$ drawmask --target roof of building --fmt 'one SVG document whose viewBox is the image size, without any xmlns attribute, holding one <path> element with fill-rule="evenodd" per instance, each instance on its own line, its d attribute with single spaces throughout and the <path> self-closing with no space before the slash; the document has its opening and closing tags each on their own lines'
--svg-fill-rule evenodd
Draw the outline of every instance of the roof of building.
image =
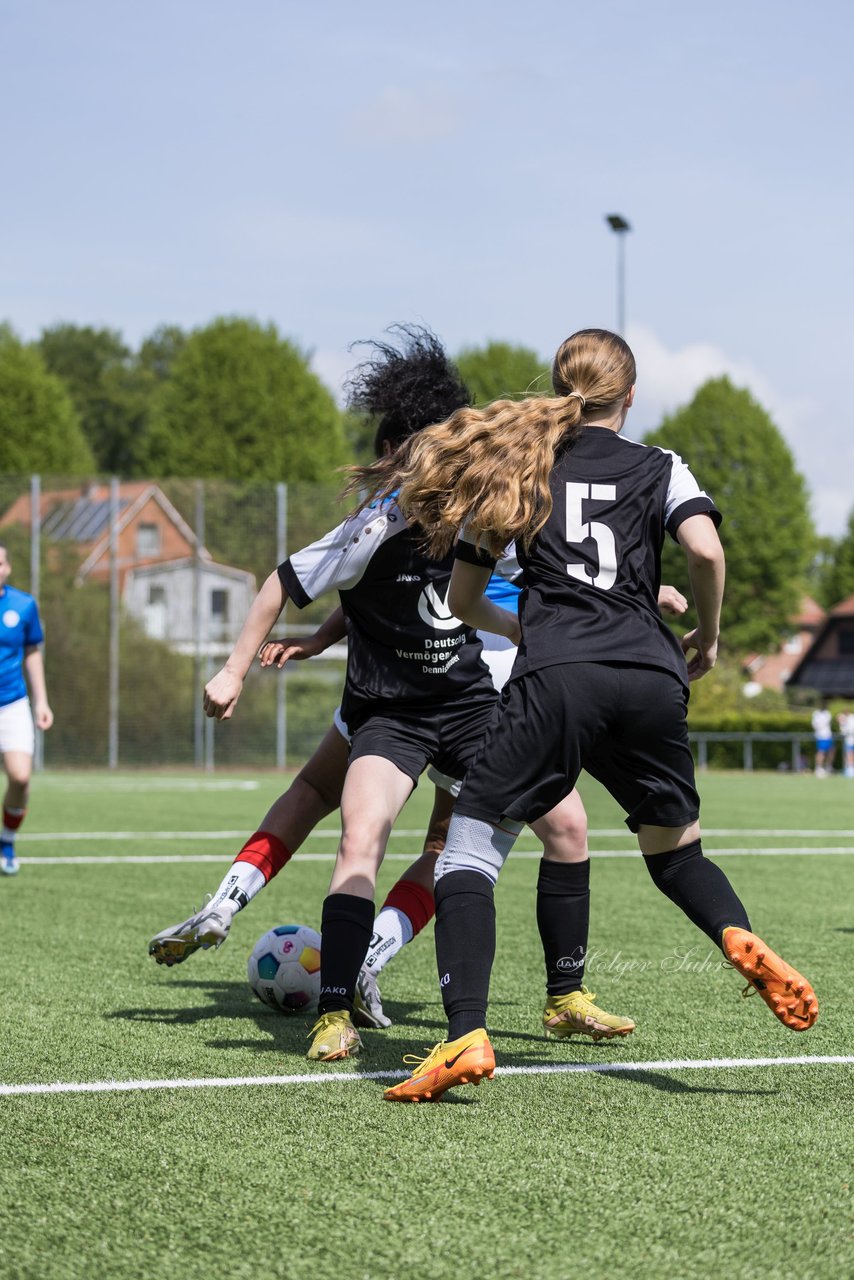
<svg viewBox="0 0 854 1280">
<path fill-rule="evenodd" d="M 801 601 L 799 614 L 791 620 L 791 625 L 806 629 L 819 625 L 826 618 L 826 612 L 815 600 L 808 596 L 804 596 Z"/>
<path fill-rule="evenodd" d="M 807 657 L 794 672 L 790 682 L 819 691 L 824 696 L 854 698 L 854 657 L 844 657 L 831 660 L 818 660 Z"/>
<path fill-rule="evenodd" d="M 43 520 L 42 530 L 45 535 L 54 539 L 71 540 L 87 543 L 94 541 L 108 531 L 110 519 L 110 498 L 94 498 L 90 496 L 79 496 L 75 498 L 63 499 L 49 509 Z M 130 503 L 130 498 L 119 495 L 119 511 L 124 510 Z"/>
<path fill-rule="evenodd" d="M 834 618 L 854 616 L 854 595 L 853 595 L 835 606 L 830 612 L 830 616 Z"/>
</svg>

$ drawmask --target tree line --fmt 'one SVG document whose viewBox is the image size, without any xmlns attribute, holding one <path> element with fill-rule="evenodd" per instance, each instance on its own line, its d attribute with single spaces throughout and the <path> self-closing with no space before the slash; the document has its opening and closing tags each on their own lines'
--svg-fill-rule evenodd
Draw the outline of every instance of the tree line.
<svg viewBox="0 0 854 1280">
<path fill-rule="evenodd" d="M 310 354 L 269 325 L 241 317 L 220 317 L 190 333 L 174 326 L 160 326 L 133 351 L 118 331 L 63 323 L 45 329 L 36 342 L 24 343 L 9 326 L 0 326 L 0 473 L 78 476 L 115 473 L 123 477 L 188 477 L 245 483 L 285 480 L 292 484 L 334 484 L 340 466 L 370 457 L 372 426 L 342 408 L 310 367 Z M 785 441 L 769 414 L 750 394 L 723 377 L 707 382 L 687 405 L 667 417 L 645 440 L 679 452 L 726 515 L 721 531 L 728 562 L 725 644 L 733 654 L 776 647 L 806 590 L 827 608 L 854 594 L 854 509 L 841 539 L 818 538 L 811 519 L 807 486 Z M 501 342 L 461 350 L 455 357 L 475 403 L 550 389 L 548 366 L 534 350 Z M 685 589 L 683 559 L 668 545 L 663 556 L 663 578 Z"/>
</svg>

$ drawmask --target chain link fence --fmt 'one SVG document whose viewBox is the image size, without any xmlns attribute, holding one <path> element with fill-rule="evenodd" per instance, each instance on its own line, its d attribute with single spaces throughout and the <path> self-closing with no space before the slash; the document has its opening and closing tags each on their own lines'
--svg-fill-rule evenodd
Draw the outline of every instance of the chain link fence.
<svg viewBox="0 0 854 1280">
<path fill-rule="evenodd" d="M 39 738 L 37 763 L 46 767 L 215 766 L 256 767 L 304 762 L 327 728 L 342 691 L 346 648 L 338 645 L 322 658 L 288 665 L 284 672 L 252 668 L 234 719 L 221 725 L 203 717 L 202 688 L 228 655 L 258 587 L 279 562 L 333 526 L 346 512 L 335 487 L 180 480 L 73 479 L 60 476 L 1 476 L 0 481 L 0 539 L 9 551 L 12 584 L 37 596 L 45 632 L 45 661 L 49 699 L 55 714 L 54 728 Z M 289 604 L 274 635 L 310 633 L 338 603 L 331 595 L 300 612 Z"/>
</svg>

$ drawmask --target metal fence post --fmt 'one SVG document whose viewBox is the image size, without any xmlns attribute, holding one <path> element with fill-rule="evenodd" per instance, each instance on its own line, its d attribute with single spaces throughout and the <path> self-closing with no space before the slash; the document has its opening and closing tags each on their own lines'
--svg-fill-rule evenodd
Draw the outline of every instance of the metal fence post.
<svg viewBox="0 0 854 1280">
<path fill-rule="evenodd" d="M 194 764 L 199 769 L 205 764 L 205 721 L 202 702 L 203 660 L 203 615 L 202 550 L 205 534 L 205 506 L 204 481 L 195 481 L 195 534 L 194 557 L 194 602 L 193 615 L 194 637 L 194 701 L 193 716 L 194 738 Z"/>
<path fill-rule="evenodd" d="M 40 593 L 40 571 L 41 511 L 41 477 L 33 474 L 30 479 L 30 592 L 37 601 Z M 36 730 L 34 753 L 34 770 L 41 771 L 44 767 L 44 737 L 42 731 Z"/>
<path fill-rule="evenodd" d="M 214 718 L 204 717 L 204 767 L 207 772 L 213 772 L 215 768 L 215 722 Z M 205 662 L 205 682 L 209 681 L 214 673 L 214 663 L 212 657 L 208 656 Z M 201 706 L 201 695 L 198 700 Z"/>
<path fill-rule="evenodd" d="M 111 476 L 110 485 L 109 508 L 110 532 L 109 537 L 109 651 L 108 674 L 108 766 L 111 770 L 118 768 L 119 748 L 119 677 L 120 641 L 118 539 L 119 509 L 119 479 Z"/>
<path fill-rule="evenodd" d="M 276 701 L 276 764 L 279 769 L 287 766 L 287 735 L 286 666 L 277 682 Z M 287 518 L 288 496 L 287 485 L 281 482 L 276 484 L 276 546 L 277 564 L 282 564 L 287 557 Z"/>
</svg>

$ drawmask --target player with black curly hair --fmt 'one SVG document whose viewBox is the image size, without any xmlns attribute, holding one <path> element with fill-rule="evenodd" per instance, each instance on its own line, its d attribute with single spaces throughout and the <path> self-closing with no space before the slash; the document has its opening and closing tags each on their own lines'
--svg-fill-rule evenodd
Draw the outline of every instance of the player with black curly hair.
<svg viewBox="0 0 854 1280">
<path fill-rule="evenodd" d="M 400 346 L 381 341 L 357 342 L 350 347 L 370 346 L 374 354 L 356 367 L 344 385 L 348 408 L 377 422 L 373 451 L 378 458 L 393 452 L 400 444 L 421 427 L 441 420 L 445 405 L 454 401 L 461 407 L 471 404 L 471 396 L 457 368 L 448 358 L 438 337 L 425 327 L 403 323 L 390 326 L 387 332 L 400 338 Z"/>
<path fill-rule="evenodd" d="M 350 734 L 339 710 L 316 750 L 289 787 L 272 805 L 255 832 L 247 838 L 222 882 L 198 912 L 156 934 L 148 950 L 157 963 L 173 968 L 201 949 L 221 946 L 228 936 L 234 917 L 279 873 L 322 819 L 339 807 L 347 768 Z M 354 369 L 345 386 L 348 407 L 376 423 L 375 455 L 386 456 L 415 431 L 470 403 L 470 396 L 455 366 L 449 361 L 438 338 L 426 328 L 399 323 L 387 331 L 399 339 L 399 346 L 386 341 L 352 344 L 371 347 L 371 356 Z M 442 849 L 453 804 L 452 794 L 439 782 L 422 852 L 391 889 L 374 924 L 371 960 L 360 977 L 360 1024 L 375 1027 L 391 1025 L 383 1012 L 376 976 L 385 964 L 429 922 L 433 913 L 432 881 L 435 862 Z M 311 637 L 270 642 L 261 647 L 262 665 L 283 667 L 286 662 L 314 657 L 347 635 L 343 611 L 340 605 Z M 563 837 L 573 849 L 586 847 L 586 817 L 580 804 L 565 820 Z"/>
</svg>

